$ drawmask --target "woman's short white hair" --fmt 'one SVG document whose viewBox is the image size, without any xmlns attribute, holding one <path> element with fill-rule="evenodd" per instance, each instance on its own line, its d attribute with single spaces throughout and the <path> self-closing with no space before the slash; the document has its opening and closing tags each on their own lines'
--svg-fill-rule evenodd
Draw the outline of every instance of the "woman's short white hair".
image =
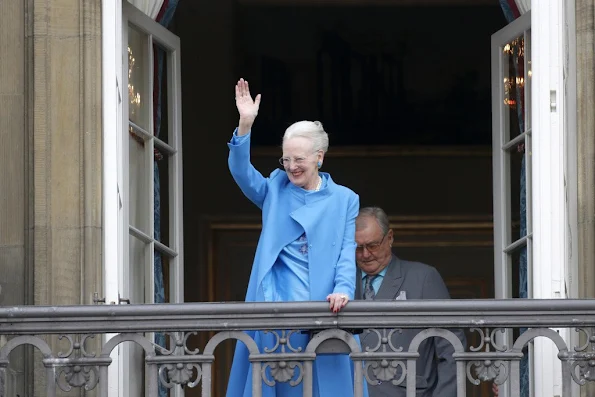
<svg viewBox="0 0 595 397">
<path fill-rule="evenodd" d="M 325 154 L 328 150 L 329 142 L 328 135 L 324 130 L 322 123 L 318 121 L 305 121 L 296 122 L 287 128 L 283 137 L 283 142 L 291 138 L 298 137 L 302 137 L 311 141 L 313 145 L 314 151 L 322 150 Z"/>
</svg>

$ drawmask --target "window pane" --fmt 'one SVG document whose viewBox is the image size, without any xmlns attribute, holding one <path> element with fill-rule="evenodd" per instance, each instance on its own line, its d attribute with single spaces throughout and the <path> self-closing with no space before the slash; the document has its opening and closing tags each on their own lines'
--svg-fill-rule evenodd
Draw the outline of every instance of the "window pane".
<svg viewBox="0 0 595 397">
<path fill-rule="evenodd" d="M 129 120 L 138 125 L 147 131 L 150 129 L 150 67 L 148 49 L 148 36 L 129 25 L 128 34 L 128 80 L 129 102 Z"/>
<path fill-rule="evenodd" d="M 131 296 L 128 297 L 131 304 L 148 303 L 152 303 L 153 299 L 150 295 L 149 297 L 150 291 L 145 288 L 147 288 L 146 277 L 150 275 L 150 272 L 153 265 L 150 261 L 150 245 L 129 234 L 129 275 L 131 283 L 134 287 L 131 292 Z"/>
<path fill-rule="evenodd" d="M 526 226 L 526 215 L 523 210 L 523 216 L 521 216 L 521 191 L 524 186 L 525 181 L 524 162 L 523 160 L 524 154 L 518 150 L 512 152 L 508 155 L 510 159 L 510 188 L 509 192 L 510 196 L 510 214 L 511 212 L 510 232 L 511 240 L 507 242 L 507 246 L 525 235 L 521 235 L 521 226 Z"/>
<path fill-rule="evenodd" d="M 150 230 L 151 212 L 151 202 L 153 199 L 153 193 L 151 183 L 153 178 L 152 153 L 150 153 L 150 142 L 144 140 L 134 133 L 129 133 L 129 219 L 130 225 L 138 229 L 151 236 L 153 232 Z"/>
<path fill-rule="evenodd" d="M 169 164 L 170 159 L 166 154 L 161 154 L 155 162 L 155 177 L 154 181 L 155 185 L 155 229 L 154 236 L 155 240 L 159 241 L 171 248 L 170 241 L 169 226 L 170 222 L 169 205 L 170 207 Z"/>
<path fill-rule="evenodd" d="M 154 97 L 157 102 L 155 105 L 154 126 L 154 135 L 161 140 L 167 143 L 170 142 L 169 137 L 169 113 L 168 92 L 169 88 L 168 83 L 168 55 L 167 50 L 155 43 L 153 46 L 154 61 L 157 68 L 155 71 L 154 88 Z"/>
<path fill-rule="evenodd" d="M 520 268 L 521 256 L 526 253 L 526 246 L 519 248 L 512 253 L 509 257 L 511 262 L 511 295 L 512 298 L 520 298 Z"/>
<path fill-rule="evenodd" d="M 161 253 L 156 249 L 154 250 L 155 260 L 155 274 L 156 294 L 161 298 L 157 299 L 157 295 L 155 301 L 157 303 L 170 303 L 170 262 L 171 260 L 167 254 Z M 161 271 L 161 275 L 156 274 L 159 269 Z"/>
<path fill-rule="evenodd" d="M 532 239 L 527 239 L 525 243 L 517 248 L 507 256 L 510 262 L 511 270 L 511 288 L 512 298 L 529 298 L 528 287 L 528 279 L 529 275 L 528 270 L 528 257 L 529 247 L 532 243 Z"/>
<path fill-rule="evenodd" d="M 524 90 L 525 81 L 524 46 L 524 37 L 520 36 L 503 47 L 503 64 L 504 70 L 503 87 L 504 97 L 503 101 L 505 120 L 504 124 L 506 129 L 505 142 L 512 139 L 525 131 L 524 118 L 525 105 Z"/>
</svg>

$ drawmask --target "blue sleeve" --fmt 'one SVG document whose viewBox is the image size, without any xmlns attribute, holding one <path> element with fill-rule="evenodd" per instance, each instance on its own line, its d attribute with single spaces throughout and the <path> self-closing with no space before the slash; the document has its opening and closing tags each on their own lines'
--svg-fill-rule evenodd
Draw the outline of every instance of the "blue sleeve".
<svg viewBox="0 0 595 397">
<path fill-rule="evenodd" d="M 268 179 L 264 177 L 261 173 L 254 168 L 250 161 L 250 133 L 243 136 L 237 136 L 237 129 L 236 129 L 231 140 L 228 144 L 229 150 L 228 165 L 232 176 L 246 197 L 261 209 L 268 190 Z"/>
<path fill-rule="evenodd" d="M 238 136 L 237 133 L 237 127 L 233 134 L 231 139 L 230 144 L 235 146 L 240 145 L 246 141 L 250 139 L 251 135 L 250 131 L 246 134 L 242 136 Z"/>
<path fill-rule="evenodd" d="M 347 294 L 350 300 L 354 299 L 356 276 L 356 272 L 355 251 L 356 247 L 355 236 L 355 220 L 359 212 L 359 197 L 354 193 L 354 198 L 350 200 L 345 226 L 340 256 L 336 267 L 334 293 L 343 293 Z"/>
</svg>

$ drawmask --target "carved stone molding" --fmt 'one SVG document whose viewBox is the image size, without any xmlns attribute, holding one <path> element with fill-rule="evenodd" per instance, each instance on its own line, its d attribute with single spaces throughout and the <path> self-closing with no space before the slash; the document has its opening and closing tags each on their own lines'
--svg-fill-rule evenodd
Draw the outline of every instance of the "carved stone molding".
<svg viewBox="0 0 595 397">
<path fill-rule="evenodd" d="M 101 188 L 102 184 L 101 111 L 101 0 L 25 0 L 26 89 L 26 109 L 24 122 L 26 131 L 25 151 L 27 240 L 26 245 L 27 269 L 33 292 L 31 303 L 39 305 L 92 304 L 93 292 L 101 291 L 102 254 L 102 215 Z M 43 368 L 36 359 L 35 374 L 31 395 L 42 395 L 44 388 Z M 93 374 L 73 371 L 80 368 L 73 367 L 64 372 L 67 384 L 80 382 Z M 55 337 L 48 337 L 48 342 L 52 347 L 59 344 Z"/>
</svg>

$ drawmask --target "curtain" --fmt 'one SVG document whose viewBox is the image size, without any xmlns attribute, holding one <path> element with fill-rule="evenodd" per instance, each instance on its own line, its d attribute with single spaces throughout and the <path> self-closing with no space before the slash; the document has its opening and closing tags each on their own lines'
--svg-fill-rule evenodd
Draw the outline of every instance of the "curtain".
<svg viewBox="0 0 595 397">
<path fill-rule="evenodd" d="M 164 0 L 128 0 L 129 2 L 148 16 L 152 19 L 155 20 L 162 7 Z"/>
<path fill-rule="evenodd" d="M 519 145 L 518 150 L 522 157 L 521 164 L 520 187 L 520 238 L 527 236 L 527 225 L 526 218 L 527 214 L 526 201 L 526 158 L 524 145 Z M 510 23 L 530 9 L 531 0 L 499 0 L 502 9 L 508 23 Z M 527 248 L 526 246 L 521 249 L 519 256 L 519 290 L 518 292 L 519 298 L 528 298 L 527 261 Z M 525 353 L 520 363 L 520 397 L 529 397 L 529 374 L 528 355 Z M 516 88 L 517 118 L 520 132 L 524 131 L 525 104 L 524 99 L 524 90 L 517 83 Z M 524 59 L 519 56 L 520 50 L 513 50 L 513 60 L 515 77 L 524 77 Z M 522 334 L 525 329 L 519 330 Z"/>
<path fill-rule="evenodd" d="M 531 0 L 515 0 L 515 3 L 521 15 L 525 14 L 525 13 L 531 9 Z"/>
</svg>

